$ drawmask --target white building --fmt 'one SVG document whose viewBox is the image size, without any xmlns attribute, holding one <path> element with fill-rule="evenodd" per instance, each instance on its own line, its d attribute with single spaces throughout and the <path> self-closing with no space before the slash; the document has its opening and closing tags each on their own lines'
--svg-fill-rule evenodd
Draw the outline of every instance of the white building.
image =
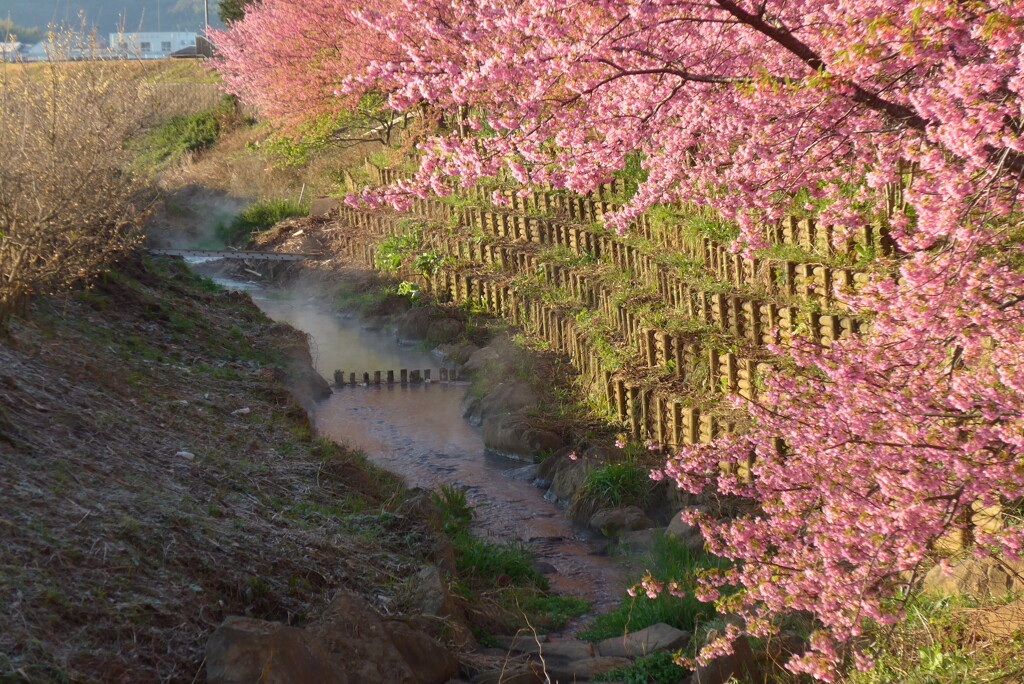
<svg viewBox="0 0 1024 684">
<path fill-rule="evenodd" d="M 140 32 L 136 33 L 110 33 L 109 40 L 111 50 L 128 58 L 154 59 L 167 57 L 172 53 L 187 47 L 195 47 L 197 34 L 193 32 Z"/>
</svg>

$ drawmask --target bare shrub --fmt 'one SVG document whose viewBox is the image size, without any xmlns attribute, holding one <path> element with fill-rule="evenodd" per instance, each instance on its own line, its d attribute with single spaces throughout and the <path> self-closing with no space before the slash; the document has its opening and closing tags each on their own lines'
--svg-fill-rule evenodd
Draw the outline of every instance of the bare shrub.
<svg viewBox="0 0 1024 684">
<path fill-rule="evenodd" d="M 5 65 L 0 68 L 0 325 L 14 313 L 23 313 L 32 295 L 61 293 L 77 281 L 94 276 L 139 242 L 145 202 L 142 183 L 128 172 L 124 141 L 138 129 L 148 112 L 138 97 L 140 70 L 129 61 L 111 59 L 94 48 L 86 61 L 64 60 L 73 44 L 72 34 L 52 35 L 53 51 L 46 63 L 31 65 Z"/>
</svg>

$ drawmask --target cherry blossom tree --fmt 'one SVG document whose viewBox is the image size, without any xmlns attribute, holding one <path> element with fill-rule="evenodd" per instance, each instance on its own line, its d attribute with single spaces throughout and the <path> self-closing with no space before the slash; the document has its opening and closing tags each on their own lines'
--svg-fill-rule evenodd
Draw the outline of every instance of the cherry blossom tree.
<svg viewBox="0 0 1024 684">
<path fill-rule="evenodd" d="M 714 489 L 757 501 L 757 512 L 724 522 L 697 518 L 713 552 L 738 560 L 734 569 L 706 578 L 702 596 L 745 618 L 704 653 L 711 657 L 738 633 L 769 634 L 785 611 L 809 611 L 820 625 L 806 654 L 791 661 L 789 667 L 829 681 L 846 657 L 865 668 L 871 659 L 855 647 L 868 624 L 893 622 L 900 611 L 890 600 L 944 534 L 981 507 L 1024 497 L 1024 288 L 1019 207 L 1024 169 L 1021 98 L 1024 87 L 1024 4 L 1017 0 L 587 0 L 571 4 L 549 0 L 456 0 L 442 9 L 414 0 L 357 10 L 338 0 L 317 0 L 284 37 L 279 59 L 251 54 L 256 36 L 237 32 L 226 55 L 229 84 L 265 98 L 266 109 L 287 118 L 311 110 L 345 106 L 346 97 L 371 90 L 388 93 L 396 110 L 427 102 L 453 111 L 469 107 L 471 126 L 495 131 L 483 136 L 440 135 L 423 143 L 420 174 L 366 199 L 402 204 L 409 194 L 444 193 L 454 184 L 470 185 L 506 169 L 516 180 L 587 192 L 622 167 L 627 156 L 640 154 L 647 175 L 630 201 L 605 221 L 620 231 L 654 204 L 681 201 L 711 207 L 741 227 L 735 250 L 755 250 L 767 245 L 765 228 L 792 208 L 794 196 L 806 197 L 819 222 L 834 225 L 837 246 L 863 221 L 884 223 L 896 248 L 898 277 L 880 276 L 860 293 L 836 295 L 872 322 L 870 332 L 822 349 L 812 338 L 774 349 L 785 362 L 756 404 L 736 399 L 754 418 L 751 430 L 673 455 L 662 473 L 692 492 Z M 1023 536 L 1019 525 L 975 533 L 974 551 L 1018 556 Z M 749 482 L 721 472 L 719 462 L 753 463 Z M 265 0 L 260 16 L 297 11 L 292 3 Z M 342 35 L 358 37 L 364 47 L 339 56 Z"/>
</svg>

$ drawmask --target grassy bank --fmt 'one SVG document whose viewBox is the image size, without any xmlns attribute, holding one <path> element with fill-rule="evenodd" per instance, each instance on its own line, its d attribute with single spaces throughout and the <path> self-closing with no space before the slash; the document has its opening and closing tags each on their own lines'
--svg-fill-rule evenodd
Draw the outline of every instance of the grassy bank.
<svg viewBox="0 0 1024 684">
<path fill-rule="evenodd" d="M 225 616 L 235 614 L 301 624 L 341 585 L 371 593 L 370 602 L 399 591 L 406 573 L 429 560 L 429 527 L 410 516 L 393 514 L 405 496 L 401 482 L 369 465 L 361 454 L 315 438 L 304 414 L 282 385 L 289 359 L 307 354 L 304 336 L 264 318 L 243 295 L 222 292 L 174 262 L 130 261 L 69 299 L 37 299 L 30 321 L 14 319 L 0 343 L 0 472 L 6 498 L 0 514 L 0 605 L 9 621 L 0 635 L 0 679 L 40 681 L 190 681 L 199 674 L 206 637 Z"/>
</svg>

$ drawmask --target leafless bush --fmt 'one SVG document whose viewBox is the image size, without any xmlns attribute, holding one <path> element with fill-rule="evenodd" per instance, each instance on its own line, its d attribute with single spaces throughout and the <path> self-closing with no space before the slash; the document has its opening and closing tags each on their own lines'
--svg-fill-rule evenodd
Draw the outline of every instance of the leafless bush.
<svg viewBox="0 0 1024 684">
<path fill-rule="evenodd" d="M 146 113 L 138 100 L 139 71 L 129 62 L 107 58 L 94 49 L 87 60 L 71 61 L 63 59 L 72 43 L 71 34 L 53 37 L 54 52 L 44 64 L 0 66 L 0 324 L 25 309 L 32 295 L 62 292 L 76 282 L 96 275 L 138 242 L 144 210 L 141 183 L 128 172 L 125 140 L 137 130 Z"/>
</svg>

